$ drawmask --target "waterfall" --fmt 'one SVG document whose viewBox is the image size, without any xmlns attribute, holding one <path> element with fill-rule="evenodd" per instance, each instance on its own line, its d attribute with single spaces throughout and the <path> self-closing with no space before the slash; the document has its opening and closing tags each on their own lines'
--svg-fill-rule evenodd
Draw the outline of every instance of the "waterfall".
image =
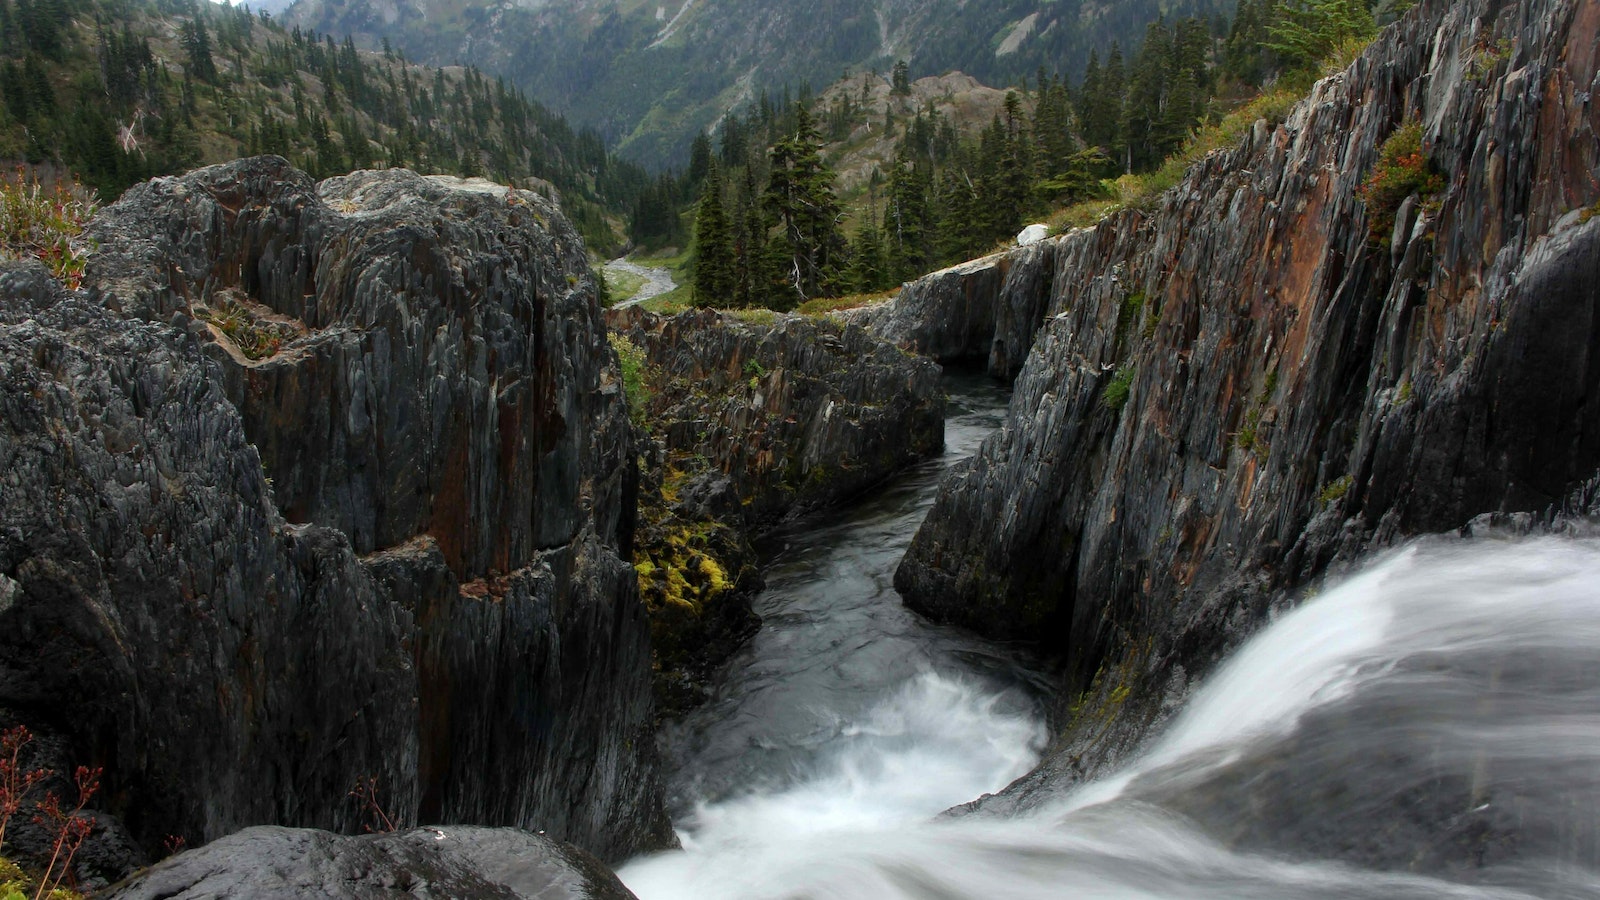
<svg viewBox="0 0 1600 900">
<path fill-rule="evenodd" d="M 851 734 L 832 768 L 780 789 L 702 805 L 686 828 L 686 851 L 637 862 L 622 873 L 642 897 L 993 898 L 1600 897 L 1600 542 L 1545 539 L 1532 541 L 1424 543 L 1392 554 L 1271 624 L 1207 679 L 1163 736 L 1123 772 L 1019 818 L 915 819 L 915 794 L 1013 774 L 1034 740 L 1025 721 L 999 713 L 973 686 L 926 674 L 899 698 L 843 729 Z"/>
</svg>

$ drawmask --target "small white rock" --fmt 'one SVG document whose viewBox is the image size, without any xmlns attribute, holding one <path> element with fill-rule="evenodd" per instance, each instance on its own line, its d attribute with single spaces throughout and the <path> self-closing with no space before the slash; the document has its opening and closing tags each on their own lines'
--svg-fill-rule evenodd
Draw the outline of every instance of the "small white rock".
<svg viewBox="0 0 1600 900">
<path fill-rule="evenodd" d="M 1048 225 L 1036 223 L 1028 226 L 1019 233 L 1016 240 L 1017 246 L 1028 246 L 1040 242 L 1049 236 Z"/>
</svg>

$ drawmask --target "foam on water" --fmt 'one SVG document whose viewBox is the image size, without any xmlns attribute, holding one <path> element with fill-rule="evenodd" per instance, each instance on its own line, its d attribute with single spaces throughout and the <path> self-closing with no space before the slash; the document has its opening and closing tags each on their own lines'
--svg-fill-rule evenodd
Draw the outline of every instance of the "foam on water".
<svg viewBox="0 0 1600 900">
<path fill-rule="evenodd" d="M 769 621 L 794 633 L 774 636 L 731 672 L 721 701 L 692 721 L 690 740 L 679 739 L 679 797 L 715 783 L 712 797 L 678 808 L 684 850 L 632 862 L 619 874 L 643 900 L 738 898 L 1219 898 L 1576 898 L 1600 895 L 1600 542 L 1588 540 L 1430 541 L 1388 554 L 1270 624 L 1207 678 L 1167 729 L 1125 770 L 1015 818 L 934 818 L 943 809 L 1000 788 L 1033 765 L 1045 736 L 1033 706 L 994 672 L 960 674 L 962 661 L 983 656 L 963 640 L 896 617 L 883 587 L 894 556 L 884 542 L 909 537 L 918 509 L 873 511 L 859 533 L 837 520 L 816 532 L 824 565 L 793 565 L 791 582 L 777 584 Z M 776 665 L 798 647 L 808 654 L 803 665 Z M 745 779 L 742 789 L 726 790 L 729 770 Z M 842 620 L 846 634 L 818 631 Z M 804 710 L 772 698 L 803 698 Z"/>
</svg>

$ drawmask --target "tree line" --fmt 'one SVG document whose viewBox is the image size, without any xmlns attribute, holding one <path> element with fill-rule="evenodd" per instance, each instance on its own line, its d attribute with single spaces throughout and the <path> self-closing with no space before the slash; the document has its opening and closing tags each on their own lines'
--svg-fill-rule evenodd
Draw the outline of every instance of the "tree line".
<svg viewBox="0 0 1600 900">
<path fill-rule="evenodd" d="M 1196 18 L 1150 22 L 1140 46 L 1129 55 L 1114 43 L 1103 58 L 1094 52 L 1076 83 L 1044 69 L 1006 96 L 1003 110 L 975 134 L 960 134 L 948 116 L 926 107 L 898 125 L 899 137 L 892 164 L 874 174 L 847 236 L 824 141 L 848 135 L 868 112 L 845 95 L 822 107 L 806 91 L 775 104 L 765 94 L 752 109 L 723 120 L 718 155 L 706 135 L 696 139 L 687 173 L 661 176 L 640 198 L 633 236 L 642 243 L 682 239 L 677 210 L 694 197 L 695 299 L 700 305 L 787 308 L 816 297 L 882 290 L 935 269 L 983 254 L 1015 235 L 1026 224 L 1074 202 L 1110 196 L 1113 178 L 1152 171 L 1182 147 L 1200 124 L 1279 79 L 1307 78 L 1330 53 L 1348 42 L 1370 40 L 1378 20 L 1401 11 L 1388 0 L 1374 8 L 1363 0 L 1242 0 L 1232 23 Z M 909 93 L 904 65 L 894 67 L 894 92 Z"/>
<path fill-rule="evenodd" d="M 413 65 L 390 49 L 380 54 L 359 52 L 352 42 L 296 28 L 285 30 L 267 14 L 192 0 L 0 0 L 0 158 L 61 164 L 108 198 L 140 180 L 246 154 L 278 153 L 318 178 L 367 167 L 406 166 L 427 172 L 489 177 L 502 182 L 547 181 L 560 191 L 566 210 L 589 242 L 605 250 L 617 244 L 610 218 L 628 207 L 652 179 L 641 167 L 615 159 L 595 132 L 573 130 L 564 119 L 512 87 L 469 66 L 450 70 Z"/>
</svg>

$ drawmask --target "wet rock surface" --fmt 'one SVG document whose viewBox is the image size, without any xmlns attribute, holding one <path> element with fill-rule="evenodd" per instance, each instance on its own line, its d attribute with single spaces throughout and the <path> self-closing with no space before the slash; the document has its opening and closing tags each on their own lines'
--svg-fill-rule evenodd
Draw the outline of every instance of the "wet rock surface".
<svg viewBox="0 0 1600 900">
<path fill-rule="evenodd" d="M 1261 122 L 1238 147 L 1210 154 L 1148 210 L 1126 209 L 1096 226 L 1049 240 L 1055 258 L 1047 305 L 1001 433 L 943 483 L 940 497 L 898 571 L 895 584 L 915 609 L 996 636 L 1035 639 L 1062 657 L 1079 699 L 1060 711 L 1065 728 L 1041 769 L 982 806 L 993 812 L 1028 807 L 1121 760 L 1175 707 L 1189 684 L 1299 591 L 1360 554 L 1416 534 L 1458 530 L 1484 514 L 1540 521 L 1593 503 L 1592 477 L 1600 464 L 1600 422 L 1588 410 L 1600 384 L 1600 180 L 1600 111 L 1587 99 L 1597 76 L 1600 7 L 1589 1 L 1421 3 L 1345 71 L 1322 81 L 1280 126 Z M 1393 234 L 1368 235 L 1369 211 L 1358 195 L 1387 138 L 1406 121 L 1421 122 L 1426 162 L 1444 177 L 1445 190 L 1401 206 Z M 1273 831 L 1266 819 L 1238 831 L 1259 838 Z M 1452 837 L 1437 844 L 1447 856 L 1472 842 Z M 1436 809 L 1466 802 L 1428 798 Z"/>
<path fill-rule="evenodd" d="M 681 709 L 701 699 L 704 680 L 756 627 L 748 596 L 760 586 L 752 540 L 779 523 L 845 501 L 942 448 L 944 404 L 938 365 L 899 350 L 862 329 L 825 318 L 691 311 L 667 318 L 632 308 L 611 312 L 611 326 L 641 350 L 648 400 L 640 418 L 645 427 L 638 551 L 641 590 L 651 610 L 659 672 L 657 686 L 665 709 Z"/>
<path fill-rule="evenodd" d="M 319 831 L 266 826 L 255 827 L 169 859 L 116 887 L 108 896 L 117 900 L 193 899 L 242 897 L 337 898 L 421 897 L 426 898 L 521 898 L 545 900 L 630 900 L 634 897 L 600 861 L 575 847 L 526 831 L 457 826 L 418 829 L 403 833 L 342 836 Z"/>
<path fill-rule="evenodd" d="M 672 842 L 654 770 L 648 624 L 629 561 L 636 476 L 625 404 L 580 241 L 557 209 L 534 193 L 401 171 L 357 173 L 316 185 L 277 157 L 259 157 L 135 187 L 91 225 L 98 247 L 79 295 L 64 295 L 35 266 L 6 267 L 0 311 L 0 453 L 7 479 L 0 501 L 0 708 L 69 736 L 79 761 L 106 767 L 108 805 L 148 849 L 172 833 L 195 845 L 257 822 L 359 830 L 360 812 L 346 794 L 360 779 L 377 778 L 387 811 L 400 822 L 466 822 L 540 829 L 611 859 Z"/>
</svg>

